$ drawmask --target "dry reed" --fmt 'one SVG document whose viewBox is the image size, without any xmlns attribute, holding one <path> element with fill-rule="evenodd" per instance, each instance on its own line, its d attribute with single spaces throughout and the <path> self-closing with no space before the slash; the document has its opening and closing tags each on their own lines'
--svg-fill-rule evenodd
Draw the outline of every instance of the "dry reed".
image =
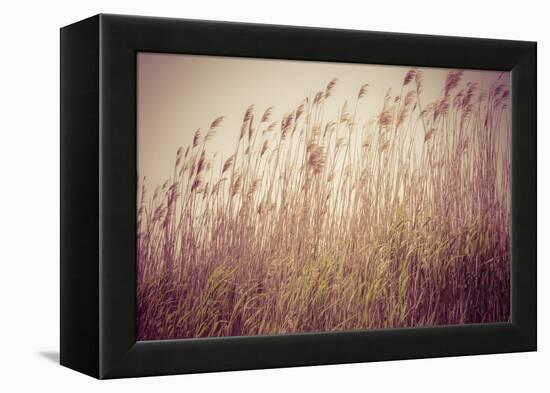
<svg viewBox="0 0 550 393">
<path fill-rule="evenodd" d="M 338 79 L 331 80 L 322 90 L 290 109 L 279 121 L 269 122 L 275 110 L 272 106 L 257 114 L 252 104 L 245 111 L 232 155 L 220 158 L 220 166 L 212 165 L 214 158 L 207 142 L 223 131 L 223 115 L 214 119 L 204 137 L 197 129 L 190 147 L 177 149 L 173 174 L 150 198 L 141 178 L 138 190 L 137 235 L 137 272 L 138 340 L 267 334 L 495 322 L 510 320 L 510 256 L 509 252 L 510 178 L 510 148 L 508 136 L 508 90 L 498 83 L 479 95 L 473 82 L 458 92 L 463 72 L 450 71 L 438 100 L 425 106 L 422 100 L 423 77 L 420 70 L 412 69 L 405 74 L 400 97 L 387 93 L 377 118 L 357 125 L 357 101 L 368 99 L 368 84 L 359 87 L 351 112 L 347 103 L 330 103 Z M 338 119 L 325 119 L 326 105 L 341 105 Z"/>
</svg>

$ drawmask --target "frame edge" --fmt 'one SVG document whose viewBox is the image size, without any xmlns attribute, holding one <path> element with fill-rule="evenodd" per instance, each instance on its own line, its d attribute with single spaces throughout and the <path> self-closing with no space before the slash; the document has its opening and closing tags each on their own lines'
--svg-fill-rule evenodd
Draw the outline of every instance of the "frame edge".
<svg viewBox="0 0 550 393">
<path fill-rule="evenodd" d="M 98 236 L 99 232 L 98 199 L 98 179 L 99 81 L 99 17 L 95 16 L 60 29 L 60 222 L 60 364 L 93 377 L 99 378 L 99 313 Z"/>
</svg>

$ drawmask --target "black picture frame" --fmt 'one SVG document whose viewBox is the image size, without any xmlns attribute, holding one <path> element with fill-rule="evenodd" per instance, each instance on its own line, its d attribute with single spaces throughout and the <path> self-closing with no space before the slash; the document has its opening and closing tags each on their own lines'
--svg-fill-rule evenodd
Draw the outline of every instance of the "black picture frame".
<svg viewBox="0 0 550 393">
<path fill-rule="evenodd" d="M 537 336 L 536 317 L 536 42 L 527 42 L 249 24 L 101 14 L 62 28 L 61 35 L 61 364 L 97 378 L 108 378 L 329 364 L 526 351 L 536 351 Z M 511 323 L 505 323 L 249 337 L 237 337 L 136 342 L 135 312 L 136 196 L 136 55 L 138 51 L 377 64 L 496 70 L 512 71 L 512 216 Z"/>
</svg>

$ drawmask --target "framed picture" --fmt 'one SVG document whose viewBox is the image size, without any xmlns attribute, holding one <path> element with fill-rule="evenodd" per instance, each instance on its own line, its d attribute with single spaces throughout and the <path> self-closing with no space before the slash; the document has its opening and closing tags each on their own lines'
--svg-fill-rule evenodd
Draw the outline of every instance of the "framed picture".
<svg viewBox="0 0 550 393">
<path fill-rule="evenodd" d="M 536 43 L 527 42 L 107 15 L 99 15 L 61 29 L 61 364 L 97 378 L 107 378 L 527 351 L 536 350 Z"/>
</svg>

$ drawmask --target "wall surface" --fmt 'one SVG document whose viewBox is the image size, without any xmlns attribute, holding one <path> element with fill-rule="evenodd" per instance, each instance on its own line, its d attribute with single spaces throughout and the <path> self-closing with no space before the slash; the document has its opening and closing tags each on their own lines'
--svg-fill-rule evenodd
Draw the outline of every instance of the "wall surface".
<svg viewBox="0 0 550 393">
<path fill-rule="evenodd" d="M 366 2 L 343 0 L 333 2 L 280 0 L 274 3 L 250 0 L 183 2 L 128 0 L 113 1 L 97 0 L 92 2 L 47 1 L 23 1 L 4 4 L 3 20 L 0 25 L 2 56 L 0 63 L 1 131 L 0 155 L 1 205 L 0 336 L 2 343 L 0 361 L 0 391 L 25 391 L 148 391 L 159 390 L 246 392 L 343 392 L 350 391 L 493 392 L 546 391 L 550 386 L 547 365 L 550 361 L 550 350 L 548 346 L 549 314 L 545 308 L 550 293 L 543 284 L 549 282 L 549 272 L 544 263 L 550 256 L 547 244 L 550 207 L 543 202 L 550 197 L 550 185 L 545 174 L 550 168 L 550 155 L 544 153 L 550 147 L 550 135 L 544 132 L 544 92 L 548 91 L 548 80 L 541 70 L 549 61 L 545 46 L 550 39 L 550 33 L 543 2 L 495 3 L 466 0 L 459 3 L 420 0 L 416 1 Z M 539 352 L 533 353 L 406 361 L 164 377 L 100 382 L 58 366 L 59 324 L 59 27 L 101 12 L 296 25 L 538 41 L 539 73 L 538 77 L 539 171 L 539 290 Z"/>
</svg>

